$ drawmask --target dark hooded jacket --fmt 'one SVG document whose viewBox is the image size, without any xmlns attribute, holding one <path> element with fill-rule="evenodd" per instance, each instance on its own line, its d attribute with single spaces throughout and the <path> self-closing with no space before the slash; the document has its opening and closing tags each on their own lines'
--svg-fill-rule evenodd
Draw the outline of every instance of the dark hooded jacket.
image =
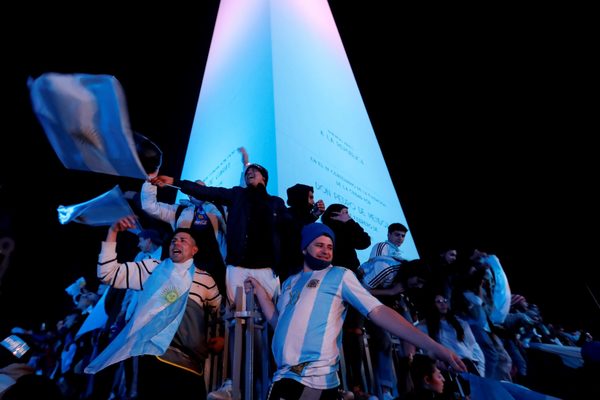
<svg viewBox="0 0 600 400">
<path fill-rule="evenodd" d="M 181 188 L 182 193 L 217 204 L 227 206 L 228 213 L 227 220 L 227 251 L 226 264 L 254 269 L 261 268 L 272 268 L 277 274 L 281 264 L 281 239 L 285 226 L 289 220 L 289 213 L 283 201 L 280 197 L 269 195 L 264 186 L 250 187 L 243 188 L 238 186 L 231 188 L 213 187 L 203 186 L 191 181 L 183 180 L 174 183 Z"/>
<path fill-rule="evenodd" d="M 319 218 L 311 212 L 313 207 L 308 201 L 309 192 L 314 192 L 314 187 L 302 184 L 297 184 L 287 189 L 287 201 L 290 218 L 286 227 L 283 242 L 283 253 L 282 268 L 280 272 L 280 278 L 282 283 L 287 277 L 300 271 L 303 265 L 303 256 L 301 246 L 301 232 L 303 227 L 308 224 L 314 222 Z"/>
<path fill-rule="evenodd" d="M 341 204 L 331 204 L 321 217 L 321 221 L 332 229 L 335 234 L 336 239 L 335 248 L 332 264 L 336 266 L 342 266 L 347 268 L 356 273 L 360 263 L 356 250 L 362 250 L 368 248 L 371 243 L 371 239 L 368 233 L 356 222 L 352 219 L 345 222 L 332 219 L 332 213 L 338 212 L 347 207 Z"/>
</svg>

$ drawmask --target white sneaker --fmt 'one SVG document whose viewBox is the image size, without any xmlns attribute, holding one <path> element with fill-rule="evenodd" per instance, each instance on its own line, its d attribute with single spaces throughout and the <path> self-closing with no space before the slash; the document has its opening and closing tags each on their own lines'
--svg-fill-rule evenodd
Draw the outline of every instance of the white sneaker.
<svg viewBox="0 0 600 400">
<path fill-rule="evenodd" d="M 211 392 L 207 395 L 207 400 L 227 400 L 232 399 L 232 379 L 226 379 L 218 390 Z"/>
</svg>

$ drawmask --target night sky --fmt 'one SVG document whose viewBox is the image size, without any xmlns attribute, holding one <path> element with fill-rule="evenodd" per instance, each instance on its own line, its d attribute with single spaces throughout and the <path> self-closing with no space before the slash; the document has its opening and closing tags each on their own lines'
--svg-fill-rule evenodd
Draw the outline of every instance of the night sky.
<svg viewBox="0 0 600 400">
<path fill-rule="evenodd" d="M 498 255 L 513 289 L 539 305 L 547 322 L 562 323 L 569 328 L 587 328 L 600 337 L 600 309 L 591 295 L 600 298 L 597 243 L 597 147 L 591 144 L 598 130 L 596 121 L 592 122 L 591 83 L 592 55 L 585 45 L 585 26 L 578 26 L 559 12 L 499 9 L 395 10 L 389 5 L 331 0 L 330 6 L 413 236 L 421 255 L 434 254 L 441 246 L 452 242 L 461 250 L 475 247 Z M 208 53 L 218 1 L 203 1 L 190 5 L 144 9 L 144 14 L 107 7 L 89 13 L 71 9 L 78 16 L 56 16 L 57 8 L 24 10 L 13 15 L 18 28 L 1 27 L 5 40 L 2 93 L 6 122 L 1 135 L 0 210 L 0 236 L 11 236 L 17 243 L 0 286 L 1 326 L 35 326 L 62 317 L 69 300 L 62 289 L 82 275 L 93 280 L 100 243 L 107 229 L 74 224 L 59 225 L 55 208 L 84 201 L 119 185 L 125 190 L 139 190 L 141 180 L 64 169 L 32 113 L 26 81 L 47 71 L 115 75 L 125 89 L 132 128 L 153 139 L 165 153 L 164 174 L 179 176 Z"/>
</svg>

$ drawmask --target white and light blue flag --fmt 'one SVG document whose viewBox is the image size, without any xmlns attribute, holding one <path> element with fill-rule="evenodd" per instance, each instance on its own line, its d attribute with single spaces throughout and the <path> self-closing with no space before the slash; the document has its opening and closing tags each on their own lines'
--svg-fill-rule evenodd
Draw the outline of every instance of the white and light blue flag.
<svg viewBox="0 0 600 400">
<path fill-rule="evenodd" d="M 106 298 L 110 290 L 106 289 L 103 294 L 85 320 L 76 334 L 75 338 L 76 340 L 84 334 L 95 330 L 104 328 L 108 320 L 108 316 L 105 310 Z"/>
<path fill-rule="evenodd" d="M 137 154 L 135 142 L 129 119 L 124 92 L 119 82 L 113 75 L 65 74 L 50 72 L 28 81 L 33 110 L 58 157 L 66 168 L 137 178 L 146 179 L 147 175 Z"/>
<path fill-rule="evenodd" d="M 508 279 L 498 258 L 496 255 L 488 255 L 482 260 L 489 265 L 494 277 L 492 288 L 493 308 L 490 317 L 491 321 L 495 324 L 500 325 L 504 322 L 510 310 L 511 292 Z"/>
<path fill-rule="evenodd" d="M 62 224 L 73 222 L 94 226 L 106 226 L 110 225 L 119 219 L 126 216 L 135 214 L 129 205 L 118 184 L 113 189 L 103 194 L 88 201 L 74 205 L 66 206 L 61 205 L 57 208 L 59 221 Z"/>
</svg>

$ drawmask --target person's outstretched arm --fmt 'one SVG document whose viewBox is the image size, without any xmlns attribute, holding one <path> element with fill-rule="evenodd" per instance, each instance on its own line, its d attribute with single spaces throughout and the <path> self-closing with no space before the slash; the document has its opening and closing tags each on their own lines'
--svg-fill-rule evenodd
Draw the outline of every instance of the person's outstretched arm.
<svg viewBox="0 0 600 400">
<path fill-rule="evenodd" d="M 466 372 L 467 368 L 457 354 L 435 341 L 430 337 L 415 327 L 398 313 L 385 305 L 381 305 L 372 310 L 367 316 L 376 324 L 402 339 L 407 341 L 429 352 L 435 358 L 445 362 L 450 367 L 458 371 Z"/>
<path fill-rule="evenodd" d="M 166 185 L 173 185 L 174 181 L 174 178 L 166 175 L 160 175 L 150 178 L 150 182 L 154 185 L 155 185 L 159 187 L 163 187 Z"/>
<path fill-rule="evenodd" d="M 229 205 L 233 200 L 236 195 L 236 187 L 232 188 L 212 187 L 187 180 L 177 180 L 172 177 L 164 175 L 160 175 L 151 179 L 150 182 L 154 185 L 159 187 L 172 186 L 180 190 L 184 194 L 189 195 L 199 200 L 208 201 L 218 204 Z"/>
</svg>

